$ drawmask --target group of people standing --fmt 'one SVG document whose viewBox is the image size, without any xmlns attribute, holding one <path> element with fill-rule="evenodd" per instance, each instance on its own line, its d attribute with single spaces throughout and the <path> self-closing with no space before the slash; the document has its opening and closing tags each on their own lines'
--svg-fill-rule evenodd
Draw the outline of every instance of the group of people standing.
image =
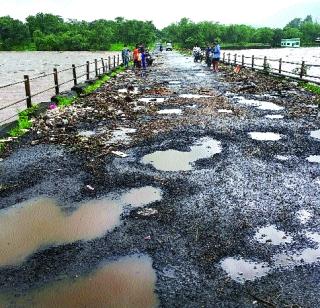
<svg viewBox="0 0 320 308">
<path fill-rule="evenodd" d="M 141 68 L 144 70 L 146 69 L 148 65 L 152 65 L 153 60 L 147 49 L 145 48 L 143 44 L 137 44 L 135 48 L 133 49 L 132 54 L 133 63 L 133 67 L 136 71 L 136 69 L 140 70 Z M 125 45 L 122 51 L 122 58 L 124 66 L 127 68 L 129 67 L 130 57 L 131 59 L 131 53 L 130 49 L 126 46 Z"/>
<path fill-rule="evenodd" d="M 219 69 L 219 64 L 221 53 L 221 49 L 219 43 L 215 41 L 212 46 L 208 45 L 205 51 L 205 59 L 208 67 L 214 66 L 213 67 L 213 71 L 218 73 Z M 193 49 L 193 54 L 196 62 L 198 60 L 198 56 L 201 61 L 201 48 L 200 48 L 197 43 L 196 45 Z"/>
</svg>

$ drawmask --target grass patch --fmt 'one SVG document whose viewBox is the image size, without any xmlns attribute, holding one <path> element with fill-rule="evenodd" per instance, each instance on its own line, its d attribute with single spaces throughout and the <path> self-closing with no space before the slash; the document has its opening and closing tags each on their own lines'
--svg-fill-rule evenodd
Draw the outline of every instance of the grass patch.
<svg viewBox="0 0 320 308">
<path fill-rule="evenodd" d="M 310 83 L 305 83 L 302 85 L 303 87 L 304 88 L 310 92 L 314 93 L 318 95 L 320 95 L 320 86 L 318 85 L 317 85 Z"/>
<path fill-rule="evenodd" d="M 60 107 L 66 107 L 72 105 L 76 99 L 76 96 L 68 97 L 58 96 L 56 97 L 57 99 L 59 108 Z"/>
<path fill-rule="evenodd" d="M 36 105 L 23 111 L 18 114 L 18 122 L 17 126 L 9 131 L 9 136 L 14 137 L 18 137 L 23 135 L 32 125 L 30 118 L 35 112 L 38 108 L 38 106 Z"/>
<path fill-rule="evenodd" d="M 4 143 L 0 143 L 0 153 L 5 150 L 5 144 Z"/>
<path fill-rule="evenodd" d="M 109 51 L 122 51 L 124 48 L 125 47 L 123 43 L 113 43 L 115 44 L 111 44 L 110 47 Z M 129 46 L 131 45 L 127 46 L 127 48 L 129 48 L 131 50 L 135 49 L 134 48 L 134 46 Z"/>
</svg>

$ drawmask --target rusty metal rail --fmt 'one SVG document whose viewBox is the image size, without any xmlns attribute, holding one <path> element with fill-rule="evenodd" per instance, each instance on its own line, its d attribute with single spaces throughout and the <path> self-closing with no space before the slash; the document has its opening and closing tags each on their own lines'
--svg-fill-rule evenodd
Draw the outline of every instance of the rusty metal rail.
<svg viewBox="0 0 320 308">
<path fill-rule="evenodd" d="M 317 84 L 320 84 L 320 75 L 308 74 L 308 70 L 312 68 L 320 68 L 320 64 L 311 64 L 304 61 L 300 62 L 286 61 L 281 58 L 277 59 L 264 57 L 258 57 L 253 55 L 250 57 L 243 55 L 235 54 L 231 55 L 231 53 L 223 53 L 222 57 L 222 61 L 224 64 L 237 66 L 238 65 L 249 68 L 253 70 L 258 70 L 266 72 L 280 76 L 292 78 L 298 80 L 309 82 Z M 284 63 L 287 67 L 288 65 L 293 66 L 291 72 L 288 68 L 284 69 L 283 68 Z M 270 63 L 277 63 L 276 67 L 271 65 Z"/>
<path fill-rule="evenodd" d="M 117 57 L 115 54 L 113 57 L 109 56 L 108 58 L 94 59 L 94 61 L 88 61 L 84 64 L 76 66 L 73 64 L 70 68 L 66 68 L 58 71 L 55 67 L 53 70 L 53 73 L 49 73 L 36 76 L 25 75 L 23 80 L 4 85 L 0 85 L 0 90 L 12 87 L 20 84 L 24 84 L 25 91 L 24 92 L 24 96 L 20 99 L 16 101 L 8 103 L 7 105 L 0 107 L 0 112 L 15 105 L 20 104 L 25 101 L 26 103 L 26 107 L 28 108 L 32 106 L 32 98 L 33 98 L 49 91 L 55 89 L 55 94 L 58 95 L 60 94 L 60 86 L 73 82 L 74 86 L 78 84 L 80 78 L 86 77 L 86 80 L 89 80 L 92 76 L 93 72 L 95 78 L 103 73 L 109 73 L 113 69 L 117 68 L 122 62 L 120 60 L 120 56 L 118 53 Z M 53 86 L 42 90 L 34 94 L 31 93 L 31 81 L 33 81 L 48 77 L 53 76 Z M 72 73 L 72 79 L 68 79 L 67 81 L 59 82 L 59 80 L 62 74 L 69 71 L 73 72 Z M 17 116 L 19 114 L 16 114 L 4 120 L 0 120 L 0 124 L 4 123 L 9 120 Z M 85 66 L 85 73 L 80 75 L 77 74 L 77 69 L 83 68 Z M 92 65 L 95 66 L 93 70 L 91 69 Z"/>
</svg>

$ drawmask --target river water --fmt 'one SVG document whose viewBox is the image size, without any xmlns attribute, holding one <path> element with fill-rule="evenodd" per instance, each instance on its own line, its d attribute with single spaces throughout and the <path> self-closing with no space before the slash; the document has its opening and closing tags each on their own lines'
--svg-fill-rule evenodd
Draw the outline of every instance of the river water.
<svg viewBox="0 0 320 308">
<path fill-rule="evenodd" d="M 88 61 L 93 62 L 95 58 L 99 60 L 102 58 L 106 59 L 109 56 L 117 55 L 119 53 L 111 52 L 96 52 L 82 51 L 76 52 L 72 51 L 60 52 L 35 51 L 31 52 L 0 52 L 0 108 L 22 99 L 25 97 L 24 83 L 1 89 L 1 86 L 24 80 L 24 75 L 29 75 L 30 78 L 37 76 L 49 74 L 53 72 L 53 68 L 57 68 L 58 71 L 69 68 L 74 64 L 77 66 L 85 64 Z M 31 81 L 31 93 L 34 94 L 53 86 L 53 75 Z M 0 122 L 13 115 L 19 111 L 25 109 L 26 102 L 23 102 L 4 110 L 0 110 Z M 35 103 L 49 100 L 55 93 L 53 89 L 43 94 L 36 96 L 33 100 Z M 72 79 L 72 70 L 59 74 L 59 84 Z M 60 87 L 60 91 L 69 90 L 73 84 L 72 81 Z M 76 70 L 78 76 L 85 74 L 86 67 L 84 66 Z M 94 64 L 91 64 L 90 70 L 94 70 Z M 79 81 L 86 80 L 83 76 Z M 95 73 L 91 73 L 92 78 Z"/>
<path fill-rule="evenodd" d="M 245 58 L 245 62 L 247 65 L 251 65 L 251 58 L 253 54 L 257 58 L 262 58 L 260 59 L 255 59 L 255 64 L 262 66 L 263 64 L 263 57 L 266 56 L 268 63 L 272 69 L 279 70 L 279 60 L 281 57 L 283 61 L 282 68 L 284 74 L 284 71 L 290 72 L 286 75 L 291 75 L 292 71 L 296 69 L 300 70 L 301 64 L 304 60 L 306 65 L 314 65 L 319 67 L 311 66 L 307 68 L 307 74 L 311 76 L 320 76 L 320 47 L 312 47 L 310 48 L 285 48 L 263 49 L 230 50 L 223 50 L 226 55 L 226 60 L 228 59 L 227 54 L 230 53 L 232 63 L 234 60 L 234 55 L 237 54 L 237 61 L 241 64 L 241 56 L 243 55 L 249 58 Z M 283 63 L 285 62 L 292 62 L 298 64 Z M 313 80 L 313 77 L 307 78 Z"/>
</svg>

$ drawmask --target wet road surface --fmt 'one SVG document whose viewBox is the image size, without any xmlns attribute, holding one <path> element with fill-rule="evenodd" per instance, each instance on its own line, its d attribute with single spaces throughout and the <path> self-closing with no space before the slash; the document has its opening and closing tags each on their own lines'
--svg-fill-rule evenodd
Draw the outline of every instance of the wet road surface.
<svg viewBox="0 0 320 308">
<path fill-rule="evenodd" d="M 0 162 L 1 181 L 0 240 L 2 249 L 0 255 L 0 306 L 76 306 L 80 303 L 94 307 L 183 307 L 318 307 L 320 287 L 320 234 L 319 219 L 320 167 L 319 162 L 320 148 L 318 110 L 315 106 L 308 106 L 313 98 L 286 80 L 284 91 L 239 93 L 247 81 L 230 81 L 228 68 L 216 75 L 203 65 L 175 52 L 157 54 L 155 65 L 142 77 L 128 71 L 90 97 L 80 99 L 80 105 L 96 117 L 86 116 L 72 124 L 72 130 L 64 136 L 72 121 L 65 126 L 55 125 L 62 115 L 51 114 L 18 144 L 13 145 L 14 151 Z M 102 100 L 115 117 L 109 118 L 96 106 Z M 109 97 L 105 98 L 107 92 L 128 103 L 120 108 Z M 72 117 L 79 111 L 74 106 L 63 112 Z M 128 85 L 135 87 L 135 91 L 126 90 Z M 78 140 L 78 149 L 73 143 Z"/>
</svg>

